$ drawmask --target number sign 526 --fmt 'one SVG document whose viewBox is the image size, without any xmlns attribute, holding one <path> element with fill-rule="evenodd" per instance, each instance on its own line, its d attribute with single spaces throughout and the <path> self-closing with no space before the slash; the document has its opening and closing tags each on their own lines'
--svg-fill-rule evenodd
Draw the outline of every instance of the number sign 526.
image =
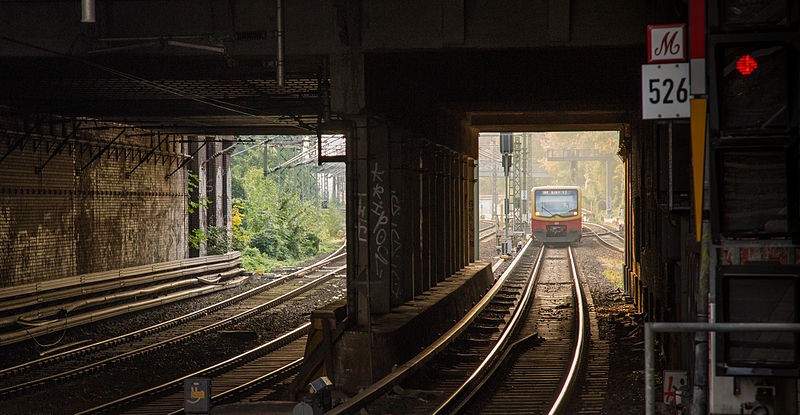
<svg viewBox="0 0 800 415">
<path fill-rule="evenodd" d="M 668 64 L 660 64 L 642 65 L 642 109 L 643 119 L 664 119 L 689 117 L 690 112 L 689 95 L 689 63 L 670 63 Z"/>
</svg>

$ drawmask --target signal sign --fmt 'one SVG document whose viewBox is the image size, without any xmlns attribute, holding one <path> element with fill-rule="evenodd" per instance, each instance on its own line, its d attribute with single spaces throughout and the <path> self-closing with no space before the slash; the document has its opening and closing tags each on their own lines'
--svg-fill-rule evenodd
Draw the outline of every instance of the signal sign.
<svg viewBox="0 0 800 415">
<path fill-rule="evenodd" d="M 672 24 L 668 25 L 647 25 L 648 37 L 648 63 L 682 62 L 686 61 L 685 35 L 685 24 Z"/>
<path fill-rule="evenodd" d="M 659 119 L 688 118 L 690 114 L 689 86 L 689 63 L 673 63 L 667 64 L 642 65 L 642 119 Z"/>
</svg>

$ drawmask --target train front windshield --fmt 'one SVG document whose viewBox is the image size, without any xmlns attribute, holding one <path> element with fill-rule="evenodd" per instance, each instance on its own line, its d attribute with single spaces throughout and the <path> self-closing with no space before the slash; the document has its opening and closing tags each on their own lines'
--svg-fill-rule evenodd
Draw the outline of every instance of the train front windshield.
<svg viewBox="0 0 800 415">
<path fill-rule="evenodd" d="M 534 207 L 536 216 L 543 217 L 553 217 L 557 216 L 564 217 L 568 217 L 577 216 L 578 212 L 578 191 L 575 189 L 561 189 L 559 190 L 536 190 L 534 193 L 535 206 Z"/>
</svg>

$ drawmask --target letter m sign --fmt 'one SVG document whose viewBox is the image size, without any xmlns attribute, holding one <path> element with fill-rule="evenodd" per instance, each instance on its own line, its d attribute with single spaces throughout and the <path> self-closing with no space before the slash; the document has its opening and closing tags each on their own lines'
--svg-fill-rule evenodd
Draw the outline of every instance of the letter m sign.
<svg viewBox="0 0 800 415">
<path fill-rule="evenodd" d="M 685 42 L 686 24 L 671 24 L 669 25 L 647 25 L 648 39 L 648 63 L 681 62 L 686 61 L 686 46 Z"/>
</svg>

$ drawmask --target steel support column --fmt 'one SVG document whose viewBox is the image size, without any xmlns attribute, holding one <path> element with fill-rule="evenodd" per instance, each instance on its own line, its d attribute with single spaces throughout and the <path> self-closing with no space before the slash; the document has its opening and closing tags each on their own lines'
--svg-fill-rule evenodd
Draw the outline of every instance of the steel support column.
<svg viewBox="0 0 800 415">
<path fill-rule="evenodd" d="M 413 278 L 414 284 L 413 297 L 422 294 L 426 289 L 426 268 L 422 265 L 426 264 L 423 249 L 424 236 L 422 223 L 423 189 L 424 175 L 423 177 L 421 145 L 415 142 L 413 148 L 406 148 L 409 153 L 408 165 L 410 178 L 407 191 L 410 240 L 410 251 L 412 255 Z"/>
<path fill-rule="evenodd" d="M 430 289 L 471 262 L 475 256 L 474 239 L 474 160 L 457 151 L 422 140 L 411 140 L 404 131 L 392 127 L 386 122 L 373 118 L 356 128 L 347 139 L 348 167 L 347 171 L 348 185 L 347 219 L 348 223 L 348 312 L 362 329 L 369 330 L 372 315 L 386 313 Z"/>
<path fill-rule="evenodd" d="M 443 276 L 445 272 L 445 252 L 444 250 L 446 238 L 445 224 L 445 213 L 444 204 L 447 198 L 444 192 L 443 179 L 443 159 L 445 152 L 440 148 L 435 148 L 432 166 L 434 170 L 433 179 L 434 182 L 432 192 L 429 197 L 432 205 L 431 220 L 432 232 L 431 251 L 431 255 L 433 263 L 433 279 L 437 283 L 443 280 Z"/>
<path fill-rule="evenodd" d="M 391 243 L 390 239 L 391 227 L 390 218 L 391 214 L 389 172 L 389 128 L 386 123 L 372 118 L 368 123 L 368 169 L 366 173 L 368 177 L 367 199 L 368 203 L 368 225 L 370 288 L 370 307 L 372 313 L 388 313 L 391 308 L 391 266 L 390 261 Z"/>
<path fill-rule="evenodd" d="M 434 239 L 432 222 L 433 204 L 432 196 L 434 191 L 434 159 L 432 149 L 429 143 L 426 143 L 422 150 L 422 156 L 421 167 L 423 176 L 421 180 L 422 191 L 420 196 L 421 204 L 420 214 L 421 216 L 421 228 L 422 236 L 421 238 L 423 261 L 422 269 L 423 273 L 423 290 L 427 290 L 436 285 L 435 272 L 435 268 L 432 249 Z"/>
<path fill-rule="evenodd" d="M 389 181 L 391 188 L 389 196 L 390 202 L 390 246 L 391 304 L 393 308 L 413 298 L 415 289 L 415 271 L 411 248 L 413 238 L 417 235 L 412 230 L 411 213 L 413 209 L 412 194 L 409 190 L 413 188 L 415 170 L 410 169 L 414 159 L 415 151 L 404 151 L 404 145 L 410 141 L 403 132 L 390 131 L 390 174 Z"/>
</svg>

